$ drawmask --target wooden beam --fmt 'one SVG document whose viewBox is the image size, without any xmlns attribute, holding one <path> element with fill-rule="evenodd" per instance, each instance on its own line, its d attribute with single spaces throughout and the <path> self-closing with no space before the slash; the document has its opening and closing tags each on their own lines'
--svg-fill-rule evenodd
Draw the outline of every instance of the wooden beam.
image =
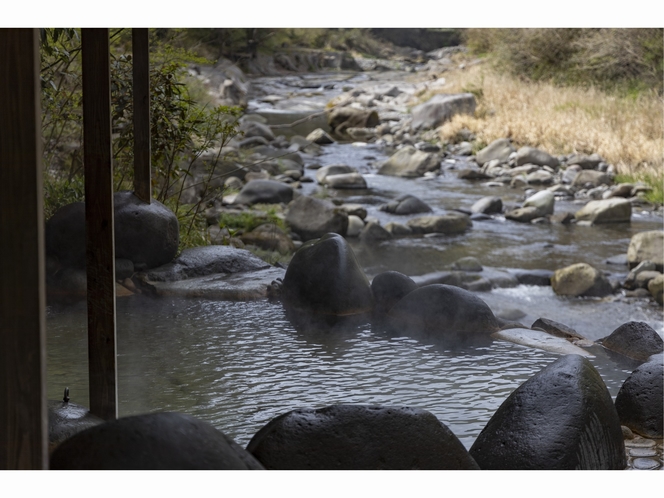
<svg viewBox="0 0 664 498">
<path fill-rule="evenodd" d="M 133 75 L 133 96 L 134 152 L 134 192 L 137 197 L 147 203 L 151 203 L 151 167 L 150 116 L 149 59 L 148 28 L 132 28 Z"/>
<path fill-rule="evenodd" d="M 115 420 L 117 416 L 116 326 L 113 184 L 111 131 L 110 62 L 109 30 L 105 28 L 83 28 L 82 33 L 83 107 L 84 155 L 86 222 L 86 251 L 90 411 L 105 420 Z"/>
<path fill-rule="evenodd" d="M 38 31 L 34 29 L 0 29 L 0 241 L 0 355 L 0 469 L 48 469 L 48 439 L 46 397 L 45 304 L 44 242 L 43 225 L 42 154 Z"/>
</svg>

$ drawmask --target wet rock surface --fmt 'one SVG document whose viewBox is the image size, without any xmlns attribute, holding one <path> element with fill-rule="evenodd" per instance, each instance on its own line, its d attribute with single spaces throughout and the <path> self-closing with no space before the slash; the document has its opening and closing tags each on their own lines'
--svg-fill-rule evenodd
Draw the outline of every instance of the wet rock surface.
<svg viewBox="0 0 664 498">
<path fill-rule="evenodd" d="M 272 420 L 255 435 L 247 446 L 247 450 L 268 469 L 279 470 L 452 470 L 477 469 L 477 465 L 453 433 L 433 415 L 424 410 L 404 407 L 333 405 L 318 410 L 302 409 L 291 411 Z"/>
<path fill-rule="evenodd" d="M 608 336 L 599 341 L 605 348 L 629 358 L 642 362 L 647 361 L 651 356 L 662 352 L 664 348 L 664 342 L 659 334 L 651 327 L 647 323 L 630 321 L 621 325 Z"/>
<path fill-rule="evenodd" d="M 641 365 L 626 379 L 617 396 L 615 402 L 616 409 L 622 424 L 644 437 L 661 439 L 664 435 L 664 420 L 663 416 L 664 404 L 664 357 L 661 353 L 652 356 L 649 360 Z"/>
<path fill-rule="evenodd" d="M 520 386 L 499 408 L 482 431 L 471 448 L 470 453 L 481 468 L 487 470 L 509 469 L 513 470 L 540 469 L 591 469 L 620 470 L 626 467 L 625 450 L 620 422 L 611 397 L 599 374 L 587 360 L 577 355 L 567 355 L 557 360 Z"/>
<path fill-rule="evenodd" d="M 166 412 L 122 418 L 101 424 L 81 432 L 62 443 L 52 455 L 49 467 L 53 470 L 259 470 L 263 468 L 254 458 L 227 436 L 210 425 L 187 415 Z"/>
</svg>

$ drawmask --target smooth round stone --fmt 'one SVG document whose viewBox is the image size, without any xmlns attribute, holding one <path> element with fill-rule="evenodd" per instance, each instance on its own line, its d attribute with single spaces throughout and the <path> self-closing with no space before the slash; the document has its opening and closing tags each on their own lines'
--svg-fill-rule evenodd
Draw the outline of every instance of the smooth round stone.
<svg viewBox="0 0 664 498">
<path fill-rule="evenodd" d="M 637 458 L 632 461 L 633 468 L 637 470 L 654 470 L 660 467 L 660 463 L 655 460 L 648 458 Z"/>
<path fill-rule="evenodd" d="M 657 450 L 654 448 L 642 448 L 636 447 L 638 448 L 633 448 L 629 449 L 629 454 L 631 457 L 638 458 L 653 457 L 657 456 Z"/>
<path fill-rule="evenodd" d="M 637 437 L 632 440 L 625 441 L 625 446 L 632 448 L 651 448 L 656 445 L 655 441 L 649 439 L 639 438 Z"/>
</svg>

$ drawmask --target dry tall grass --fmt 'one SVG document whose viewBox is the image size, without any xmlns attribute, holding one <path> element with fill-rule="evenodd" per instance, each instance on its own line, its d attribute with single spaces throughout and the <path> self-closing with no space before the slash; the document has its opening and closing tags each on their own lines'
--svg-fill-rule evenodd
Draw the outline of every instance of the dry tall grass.
<svg viewBox="0 0 664 498">
<path fill-rule="evenodd" d="M 664 136 L 664 101 L 654 92 L 633 97 L 618 97 L 593 88 L 561 87 L 543 82 L 525 82 L 506 74 L 501 74 L 487 66 L 479 64 L 465 70 L 446 73 L 447 84 L 443 90 L 447 93 L 473 91 L 478 97 L 478 108 L 475 117 L 459 115 L 441 128 L 441 139 L 453 141 L 460 129 L 467 128 L 476 134 L 479 141 L 487 144 L 496 139 L 506 137 L 511 138 L 516 146 L 528 145 L 540 148 L 556 155 L 572 153 L 598 153 L 607 162 L 616 166 L 618 173 L 636 175 L 646 174 L 661 178 L 663 174 Z"/>
</svg>

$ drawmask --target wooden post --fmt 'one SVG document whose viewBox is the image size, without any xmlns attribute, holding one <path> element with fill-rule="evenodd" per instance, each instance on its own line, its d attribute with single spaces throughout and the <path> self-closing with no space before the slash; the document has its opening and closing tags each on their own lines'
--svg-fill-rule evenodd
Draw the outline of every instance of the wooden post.
<svg viewBox="0 0 664 498">
<path fill-rule="evenodd" d="M 0 355 L 0 469 L 48 469 L 48 435 L 46 397 L 45 307 L 45 283 L 43 217 L 41 113 L 38 30 L 34 29 L 0 29 L 0 241 Z"/>
<path fill-rule="evenodd" d="M 83 106 L 84 156 L 86 223 L 86 252 L 90 410 L 94 414 L 106 420 L 117 419 L 117 389 L 115 299 L 115 272 L 112 150 L 111 138 L 110 63 L 109 29 L 105 28 L 83 28 L 82 33 Z"/>
<path fill-rule="evenodd" d="M 150 167 L 151 153 L 150 130 L 149 57 L 148 28 L 132 28 L 133 75 L 133 87 L 134 161 L 134 192 L 137 197 L 147 203 L 151 203 L 151 176 Z"/>
</svg>

